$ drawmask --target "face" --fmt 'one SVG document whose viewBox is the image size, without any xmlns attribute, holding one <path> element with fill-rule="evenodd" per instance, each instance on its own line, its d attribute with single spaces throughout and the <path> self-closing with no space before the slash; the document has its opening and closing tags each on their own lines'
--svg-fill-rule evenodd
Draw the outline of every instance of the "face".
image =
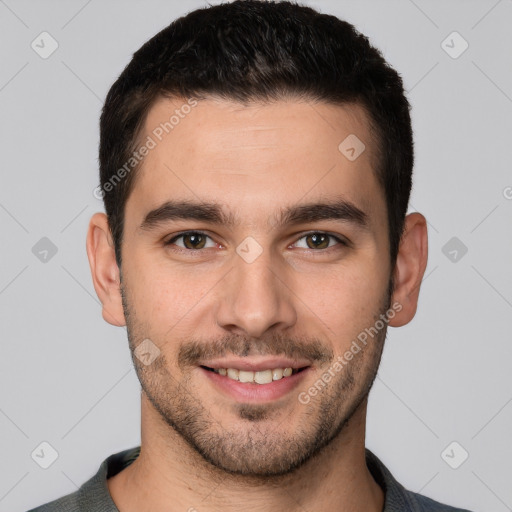
<svg viewBox="0 0 512 512">
<path fill-rule="evenodd" d="M 286 102 L 245 106 L 225 101 L 203 100 L 192 108 L 182 109 L 185 102 L 165 100 L 157 102 L 148 115 L 141 141 L 153 140 L 126 205 L 122 258 L 123 308 L 135 367 L 144 392 L 161 423 L 176 432 L 207 461 L 222 470 L 256 477 L 291 473 L 346 430 L 348 421 L 364 402 L 377 371 L 386 329 L 379 321 L 391 305 L 388 290 L 391 274 L 385 198 L 375 176 L 376 155 L 364 112 L 358 107 Z M 242 369 L 239 379 L 252 378 L 249 368 L 258 369 L 257 379 L 269 383 L 239 382 L 210 368 Z M 182 113 L 168 134 L 157 129 L 178 110 Z M 364 151 L 354 159 L 362 146 L 339 144 L 353 134 L 366 145 Z M 372 327 L 379 332 L 362 343 L 360 334 Z M 345 355 L 357 341 L 359 349 L 348 362 Z M 277 379 L 285 367 L 294 368 L 292 375 Z M 149 356 L 136 357 L 139 344 Z"/>
</svg>

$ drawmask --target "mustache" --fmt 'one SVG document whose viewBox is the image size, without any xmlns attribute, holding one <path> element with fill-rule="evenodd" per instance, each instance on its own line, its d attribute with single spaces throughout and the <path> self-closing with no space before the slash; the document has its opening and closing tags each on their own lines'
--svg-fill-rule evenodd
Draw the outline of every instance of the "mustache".
<svg viewBox="0 0 512 512">
<path fill-rule="evenodd" d="M 253 338 L 232 333 L 222 338 L 208 341 L 194 339 L 184 342 L 180 347 L 178 353 L 178 366 L 182 369 L 198 366 L 199 360 L 220 358 L 229 355 L 244 357 L 259 355 L 283 356 L 293 359 L 305 359 L 321 364 L 330 361 L 335 357 L 333 351 L 317 338 L 310 338 L 303 336 L 286 337 L 281 334 L 275 333 L 263 338 Z"/>
</svg>

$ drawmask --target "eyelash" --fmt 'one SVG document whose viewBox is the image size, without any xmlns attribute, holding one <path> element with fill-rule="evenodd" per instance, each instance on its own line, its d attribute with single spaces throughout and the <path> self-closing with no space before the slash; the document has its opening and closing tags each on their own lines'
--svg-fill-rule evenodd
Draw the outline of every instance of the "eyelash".
<svg viewBox="0 0 512 512">
<path fill-rule="evenodd" d="M 348 247 L 349 243 L 343 239 L 339 237 L 329 233 L 321 231 L 312 231 L 302 235 L 302 236 L 297 239 L 297 241 L 307 237 L 315 234 L 320 235 L 324 235 L 338 242 L 338 244 L 344 247 Z M 201 235 L 213 240 L 210 236 L 203 232 L 199 231 L 187 231 L 179 234 L 173 237 L 164 243 L 165 246 L 170 246 L 174 244 L 174 242 L 187 235 Z M 179 247 L 171 250 L 178 252 L 199 253 L 206 249 L 191 249 Z M 307 250 L 313 252 L 320 253 L 324 253 L 332 249 L 336 249 L 336 246 L 332 246 L 322 249 L 312 249 L 308 248 Z"/>
</svg>

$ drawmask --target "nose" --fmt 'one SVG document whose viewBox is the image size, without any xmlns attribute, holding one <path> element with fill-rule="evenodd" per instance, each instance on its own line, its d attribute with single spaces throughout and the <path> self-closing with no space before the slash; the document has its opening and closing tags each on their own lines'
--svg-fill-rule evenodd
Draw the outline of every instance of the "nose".
<svg viewBox="0 0 512 512">
<path fill-rule="evenodd" d="M 293 299 L 293 294 L 286 280 L 283 267 L 274 262 L 267 248 L 253 262 L 248 262 L 238 255 L 234 255 L 234 267 L 226 276 L 220 296 L 216 313 L 217 324 L 224 329 L 236 334 L 240 334 L 257 338 L 263 336 L 267 331 L 279 329 L 284 330 L 294 325 L 298 319 Z"/>
</svg>

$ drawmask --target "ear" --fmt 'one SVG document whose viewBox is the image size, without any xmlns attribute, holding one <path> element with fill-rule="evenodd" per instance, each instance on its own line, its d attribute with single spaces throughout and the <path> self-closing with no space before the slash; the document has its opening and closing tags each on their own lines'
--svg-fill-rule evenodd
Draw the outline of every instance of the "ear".
<svg viewBox="0 0 512 512">
<path fill-rule="evenodd" d="M 86 247 L 95 290 L 102 304 L 102 315 L 104 320 L 112 325 L 121 327 L 126 325 L 122 303 L 120 284 L 120 274 L 115 255 L 114 246 L 106 215 L 104 213 L 98 212 L 93 215 L 90 221 L 86 241 Z"/>
<path fill-rule="evenodd" d="M 391 304 L 399 303 L 401 307 L 392 320 L 391 318 L 388 324 L 394 327 L 400 327 L 410 322 L 416 313 L 420 287 L 427 264 L 428 246 L 427 226 L 425 217 L 419 213 L 415 212 L 406 216 L 404 230 L 400 244 L 394 271 L 394 288 Z"/>
</svg>

